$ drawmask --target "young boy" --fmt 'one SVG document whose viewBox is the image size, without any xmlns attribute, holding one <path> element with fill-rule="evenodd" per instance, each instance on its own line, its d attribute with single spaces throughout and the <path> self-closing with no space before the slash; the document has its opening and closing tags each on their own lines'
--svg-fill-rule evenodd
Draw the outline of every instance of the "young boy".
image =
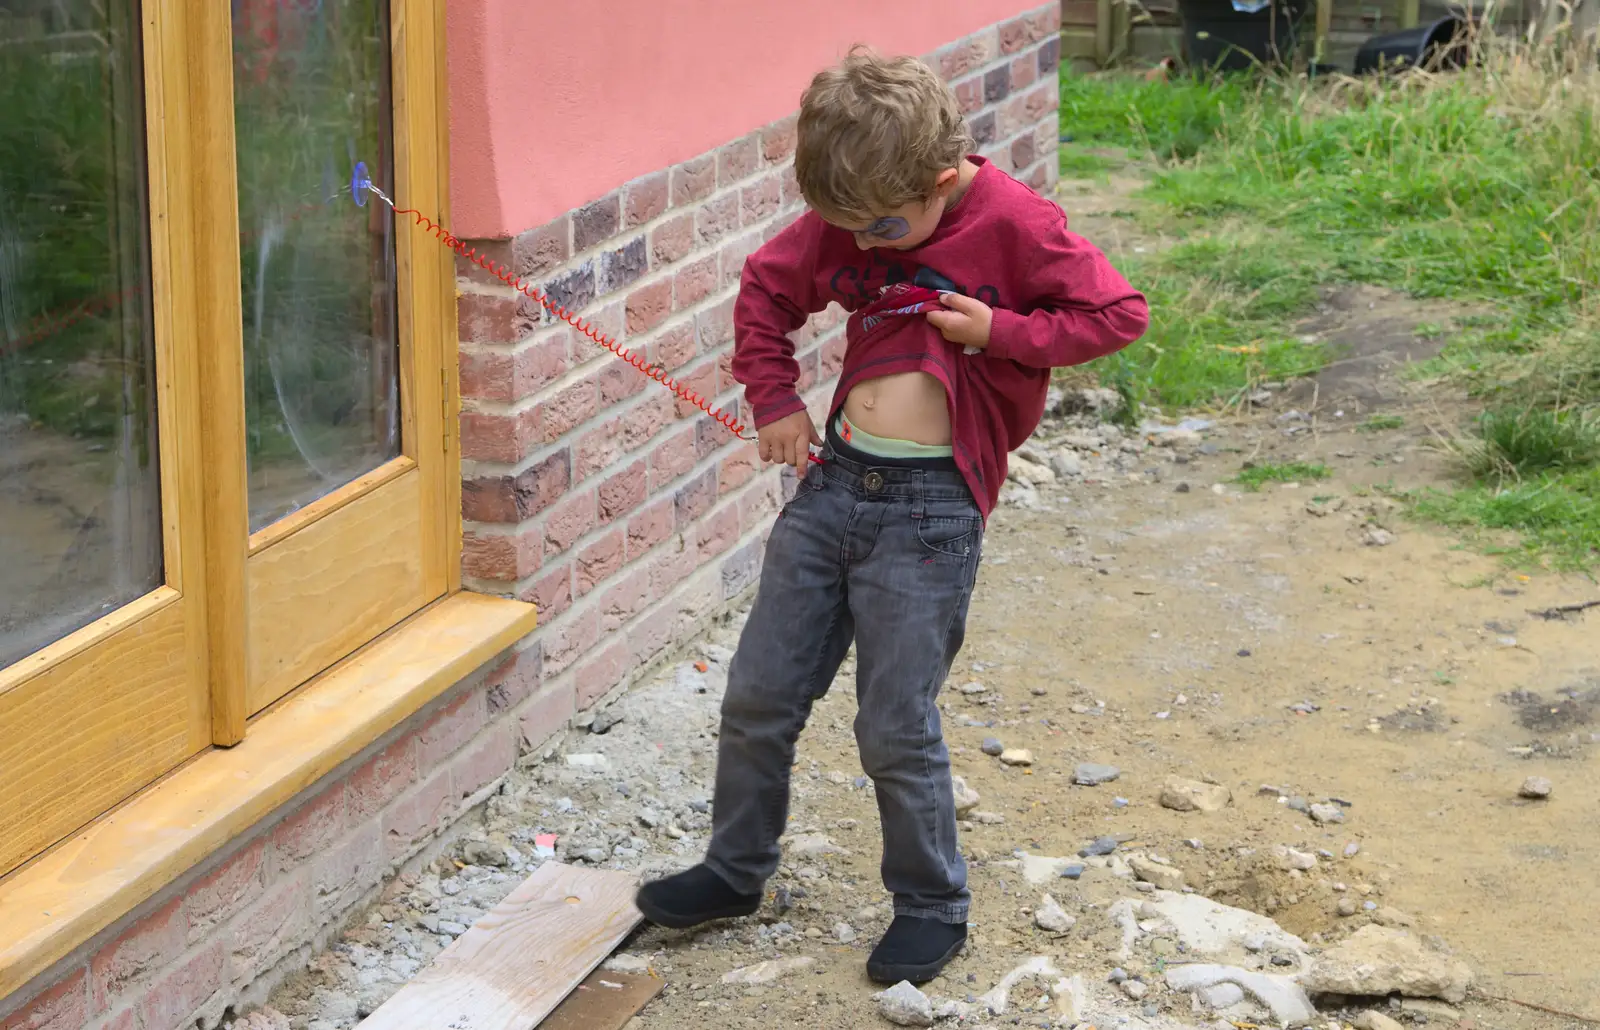
<svg viewBox="0 0 1600 1030">
<path fill-rule="evenodd" d="M 933 978 L 965 945 L 969 896 L 936 697 L 961 646 L 985 523 L 1005 478 L 1007 455 L 1030 436 L 1043 414 L 1051 370 L 1110 354 L 1141 336 L 1149 320 L 1146 302 L 1093 246 L 1068 231 L 1060 208 L 978 157 L 953 93 L 931 69 L 912 59 L 885 59 L 858 47 L 841 65 L 817 75 L 801 100 L 795 169 L 809 211 L 748 259 L 736 307 L 733 370 L 753 408 L 762 460 L 791 465 L 804 478 L 772 529 L 757 596 L 730 668 L 722 715 L 711 844 L 704 864 L 640 888 L 637 906 L 652 922 L 677 929 L 755 913 L 779 862 L 797 737 L 854 642 L 858 665 L 855 732 L 864 769 L 874 781 L 884 838 L 881 878 L 894 898 L 895 919 L 867 962 L 872 981 L 923 983 Z M 796 389 L 799 371 L 788 335 L 832 301 L 851 310 L 844 363 L 822 440 Z M 822 446 L 821 464 L 810 468 L 812 446 Z"/>
</svg>

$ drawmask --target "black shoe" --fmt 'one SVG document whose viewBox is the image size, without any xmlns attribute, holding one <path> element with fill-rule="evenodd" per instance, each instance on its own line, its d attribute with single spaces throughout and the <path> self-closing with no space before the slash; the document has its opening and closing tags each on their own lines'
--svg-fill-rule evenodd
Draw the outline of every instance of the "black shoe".
<svg viewBox="0 0 1600 1030">
<path fill-rule="evenodd" d="M 934 979 L 963 948 L 967 938 L 966 924 L 950 924 L 931 918 L 897 915 L 881 940 L 868 959 L 867 968 L 869 979 L 876 983 L 890 985 L 905 981 L 919 985 Z"/>
<path fill-rule="evenodd" d="M 704 865 L 698 865 L 673 876 L 645 884 L 637 892 L 636 905 L 650 922 L 671 929 L 688 929 L 711 921 L 749 916 L 759 910 L 762 898 L 760 894 L 750 895 L 737 893 L 715 873 Z"/>
</svg>

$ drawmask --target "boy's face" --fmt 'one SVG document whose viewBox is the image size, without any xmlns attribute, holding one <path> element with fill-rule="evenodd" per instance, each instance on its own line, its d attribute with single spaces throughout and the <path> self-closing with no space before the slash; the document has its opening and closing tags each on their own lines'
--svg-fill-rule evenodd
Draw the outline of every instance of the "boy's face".
<svg viewBox="0 0 1600 1030">
<path fill-rule="evenodd" d="M 858 247 L 863 250 L 877 249 L 910 250 L 922 245 L 934 234 L 948 206 L 949 199 L 959 180 L 959 170 L 950 169 L 939 176 L 932 196 L 926 201 L 915 201 L 884 213 L 871 220 L 824 218 L 831 224 L 853 234 Z"/>
</svg>

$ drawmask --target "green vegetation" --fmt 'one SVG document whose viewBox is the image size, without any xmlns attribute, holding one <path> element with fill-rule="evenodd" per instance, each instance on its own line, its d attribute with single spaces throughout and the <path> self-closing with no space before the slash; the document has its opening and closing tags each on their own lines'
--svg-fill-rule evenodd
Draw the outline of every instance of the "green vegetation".
<svg viewBox="0 0 1600 1030">
<path fill-rule="evenodd" d="M 1405 422 L 1403 416 L 1388 414 L 1377 414 L 1369 417 L 1357 426 L 1358 431 L 1367 432 L 1377 432 L 1398 429 L 1404 426 Z"/>
<path fill-rule="evenodd" d="M 1152 301 L 1152 327 L 1145 341 L 1099 366 L 1100 378 L 1140 404 L 1172 408 L 1228 405 L 1264 381 L 1313 370 L 1334 356 L 1301 341 L 1295 329 L 1327 287 L 1366 283 L 1453 302 L 1463 313 L 1449 324 L 1414 326 L 1417 336 L 1441 340 L 1445 349 L 1420 372 L 1461 385 L 1488 411 L 1460 436 L 1462 489 L 1418 499 L 1417 514 L 1451 525 L 1512 531 L 1518 542 L 1507 550 L 1522 559 L 1576 566 L 1600 562 L 1600 166 L 1600 72 L 1593 54 L 1496 42 L 1486 47 L 1482 65 L 1464 74 L 1361 81 L 1258 75 L 1225 79 L 1062 76 L 1062 131 L 1082 146 L 1124 147 L 1150 167 L 1140 227 L 1168 242 L 1118 259 Z M 1379 416 L 1360 426 L 1369 431 L 1399 427 L 1398 418 Z"/>
<path fill-rule="evenodd" d="M 1301 483 L 1325 479 L 1331 477 L 1331 470 L 1325 465 L 1294 462 L 1282 464 L 1245 464 L 1236 480 L 1248 490 L 1255 491 L 1270 483 Z"/>
</svg>

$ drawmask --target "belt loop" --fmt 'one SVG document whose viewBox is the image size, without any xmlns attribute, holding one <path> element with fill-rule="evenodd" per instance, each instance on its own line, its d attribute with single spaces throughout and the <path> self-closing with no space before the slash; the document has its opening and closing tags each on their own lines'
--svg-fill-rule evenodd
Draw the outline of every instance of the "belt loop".
<svg viewBox="0 0 1600 1030">
<path fill-rule="evenodd" d="M 912 496 L 913 504 L 911 516 L 914 520 L 921 520 L 925 514 L 925 489 L 927 473 L 922 469 L 913 470 L 912 489 Z"/>
</svg>

